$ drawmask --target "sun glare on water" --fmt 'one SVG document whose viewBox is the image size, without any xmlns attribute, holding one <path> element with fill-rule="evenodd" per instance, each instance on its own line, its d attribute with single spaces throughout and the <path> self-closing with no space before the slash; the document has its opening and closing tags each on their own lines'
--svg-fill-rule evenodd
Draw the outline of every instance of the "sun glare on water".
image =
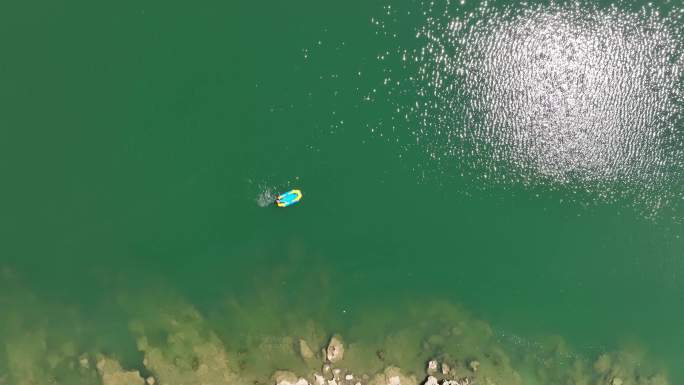
<svg viewBox="0 0 684 385">
<path fill-rule="evenodd" d="M 487 175 L 487 183 L 556 186 L 592 192 L 604 197 L 621 195 L 650 196 L 652 206 L 677 197 L 676 187 L 684 170 L 684 142 L 682 128 L 683 27 L 681 9 L 663 16 L 652 6 L 629 12 L 617 7 L 600 7 L 589 4 L 524 6 L 496 8 L 484 4 L 471 13 L 460 12 L 458 4 L 429 2 L 421 5 L 424 21 L 415 31 L 414 48 L 406 48 L 400 42 L 393 54 L 405 63 L 402 82 L 387 82 L 389 94 L 409 96 L 414 100 L 397 102 L 397 116 L 401 117 L 415 142 L 407 145 L 424 150 L 444 174 L 469 173 Z M 388 12 L 390 21 L 377 24 L 384 34 L 392 33 L 392 22 L 401 16 L 401 11 Z"/>
</svg>

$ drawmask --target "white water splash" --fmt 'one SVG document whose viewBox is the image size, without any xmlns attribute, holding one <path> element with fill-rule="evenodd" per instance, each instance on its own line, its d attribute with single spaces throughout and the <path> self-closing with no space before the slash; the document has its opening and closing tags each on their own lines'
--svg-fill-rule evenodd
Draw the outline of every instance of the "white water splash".
<svg viewBox="0 0 684 385">
<path fill-rule="evenodd" d="M 258 194 L 255 200 L 259 207 L 266 207 L 271 205 L 276 201 L 277 195 L 275 188 L 271 186 L 260 186 Z"/>
</svg>

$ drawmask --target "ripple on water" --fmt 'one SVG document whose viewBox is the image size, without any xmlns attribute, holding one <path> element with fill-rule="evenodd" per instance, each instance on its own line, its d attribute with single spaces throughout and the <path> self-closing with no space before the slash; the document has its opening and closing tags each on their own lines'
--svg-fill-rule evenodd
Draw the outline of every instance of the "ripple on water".
<svg viewBox="0 0 684 385">
<path fill-rule="evenodd" d="M 404 63 L 404 78 L 399 82 L 386 81 L 389 94 L 408 96 L 413 100 L 397 102 L 396 110 L 410 132 L 416 145 L 425 151 L 443 173 L 458 171 L 471 174 L 482 183 L 517 184 L 591 192 L 601 201 L 620 197 L 638 197 L 654 209 L 670 200 L 682 200 L 680 188 L 684 166 L 684 142 L 682 128 L 683 28 L 681 8 L 662 16 L 656 7 L 648 6 L 632 12 L 617 6 L 601 7 L 587 3 L 493 7 L 485 3 L 472 12 L 464 12 L 458 4 L 430 1 L 419 5 L 424 20 L 415 30 L 411 43 L 401 40 L 394 54 Z M 376 23 L 384 34 L 392 35 L 393 22 L 399 19 L 400 11 L 391 11 L 387 22 Z"/>
</svg>

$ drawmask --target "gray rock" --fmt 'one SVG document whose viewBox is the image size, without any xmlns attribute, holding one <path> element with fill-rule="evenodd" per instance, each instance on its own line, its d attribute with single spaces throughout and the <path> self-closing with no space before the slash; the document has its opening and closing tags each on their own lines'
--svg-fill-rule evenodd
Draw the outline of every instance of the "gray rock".
<svg viewBox="0 0 684 385">
<path fill-rule="evenodd" d="M 315 385 L 325 385 L 326 381 L 324 377 L 321 375 L 317 373 L 314 373 L 313 376 Z"/>
<path fill-rule="evenodd" d="M 427 369 L 426 370 L 428 374 L 433 374 L 437 372 L 438 366 L 438 362 L 435 360 L 430 360 L 427 365 Z"/>
<path fill-rule="evenodd" d="M 289 371 L 276 371 L 273 375 L 273 379 L 276 385 L 295 385 L 298 381 L 297 376 L 293 373 Z"/>
<path fill-rule="evenodd" d="M 401 369 L 397 367 L 391 366 L 386 368 L 383 372 L 377 374 L 370 380 L 369 385 L 414 385 L 418 383 L 417 379 L 413 376 L 408 376 L 402 373 Z"/>
</svg>

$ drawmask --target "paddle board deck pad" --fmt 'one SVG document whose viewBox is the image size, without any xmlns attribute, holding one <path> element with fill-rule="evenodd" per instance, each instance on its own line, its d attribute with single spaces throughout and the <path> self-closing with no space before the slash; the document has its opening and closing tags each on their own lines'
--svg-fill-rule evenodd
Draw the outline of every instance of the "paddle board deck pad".
<svg viewBox="0 0 684 385">
<path fill-rule="evenodd" d="M 297 189 L 293 189 L 278 196 L 276 200 L 277 207 L 287 207 L 296 203 L 300 201 L 302 197 L 301 191 Z"/>
</svg>

